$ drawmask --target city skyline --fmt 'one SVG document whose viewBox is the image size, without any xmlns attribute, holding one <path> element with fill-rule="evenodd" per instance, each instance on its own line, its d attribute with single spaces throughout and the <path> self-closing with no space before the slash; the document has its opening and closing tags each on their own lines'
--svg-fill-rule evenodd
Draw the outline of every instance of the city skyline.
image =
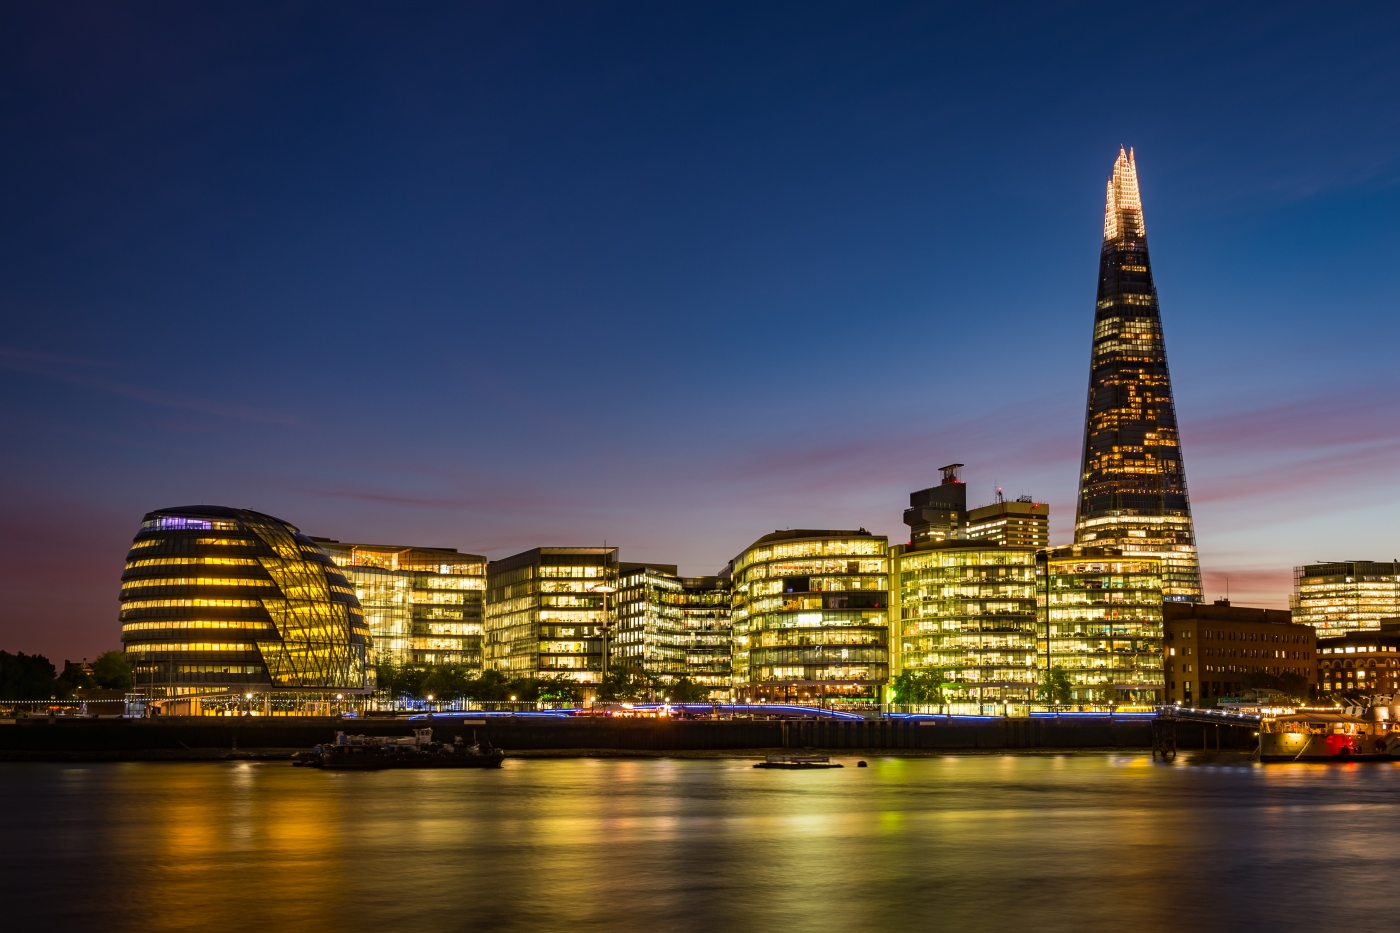
<svg viewBox="0 0 1400 933">
<path fill-rule="evenodd" d="M 1394 14 L 1353 10 L 1320 19 L 1301 4 L 1258 15 L 1195 6 L 1146 19 L 1056 8 L 1005 21 L 992 12 L 933 13 L 917 7 L 747 11 L 743 31 L 695 14 L 628 7 L 559 11 L 546 33 L 520 10 L 460 11 L 444 22 L 323 23 L 287 12 L 279 30 L 241 11 L 95 12 L 84 32 L 50 9 L 6 11 L 0 106 L 23 145 L 6 150 L 0 396 L 4 454 L 0 459 L 0 631 L 7 648 L 75 658 L 118 646 L 117 601 L 125 551 L 145 512 L 199 503 L 260 510 L 323 538 L 447 547 L 496 559 L 538 546 L 618 546 L 625 560 L 677 563 L 683 575 L 707 575 L 776 528 L 864 528 L 903 542 L 907 492 L 937 483 L 937 464 L 966 462 L 969 506 L 1026 493 L 1050 504 L 1052 545 L 1071 541 L 1104 169 L 1121 145 L 1136 146 L 1153 215 L 1154 269 L 1163 300 L 1207 602 L 1229 590 L 1236 601 L 1285 609 L 1295 564 L 1396 557 L 1397 383 L 1387 354 L 1396 326 L 1397 77 L 1385 42 L 1355 49 L 1356 34 L 1393 35 Z M 1133 72 L 1120 106 L 1102 106 L 1106 73 Z"/>
</svg>

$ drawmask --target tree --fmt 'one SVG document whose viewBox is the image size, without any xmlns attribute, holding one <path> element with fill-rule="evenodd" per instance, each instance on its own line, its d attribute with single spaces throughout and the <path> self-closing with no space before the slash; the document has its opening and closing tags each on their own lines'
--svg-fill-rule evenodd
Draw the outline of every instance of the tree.
<svg viewBox="0 0 1400 933">
<path fill-rule="evenodd" d="M 1073 693 L 1072 683 L 1065 669 L 1061 666 L 1055 665 L 1046 672 L 1040 684 L 1039 691 L 1040 698 L 1046 702 L 1060 704 L 1067 704 L 1071 701 Z"/>
<path fill-rule="evenodd" d="M 17 700 L 46 700 L 56 695 L 61 688 L 56 681 L 54 665 L 43 655 L 27 655 L 22 652 L 16 654 L 0 651 L 0 699 Z"/>
<path fill-rule="evenodd" d="M 1262 671 L 1254 671 L 1244 676 L 1241 682 L 1243 689 L 1257 691 L 1275 691 L 1281 693 L 1294 700 L 1306 701 L 1310 691 L 1310 685 L 1305 675 L 1291 672 L 1280 675 L 1275 675 Z"/>
<path fill-rule="evenodd" d="M 679 703 L 689 703 L 702 702 L 708 699 L 709 692 L 707 688 L 692 681 L 687 677 L 681 677 L 665 688 L 666 694 L 673 701 Z"/>
<path fill-rule="evenodd" d="M 600 686 L 599 696 L 603 701 L 634 700 L 650 696 L 656 685 L 654 680 L 639 667 L 629 664 L 614 664 Z"/>
<path fill-rule="evenodd" d="M 92 678 L 98 687 L 116 690 L 130 690 L 134 685 L 134 674 L 129 660 L 123 651 L 110 650 L 100 655 L 92 664 L 93 672 Z"/>
<path fill-rule="evenodd" d="M 898 704 L 917 705 L 926 705 L 944 702 L 943 687 L 943 671 L 936 669 L 909 669 L 901 672 L 891 684 L 893 701 Z"/>
</svg>

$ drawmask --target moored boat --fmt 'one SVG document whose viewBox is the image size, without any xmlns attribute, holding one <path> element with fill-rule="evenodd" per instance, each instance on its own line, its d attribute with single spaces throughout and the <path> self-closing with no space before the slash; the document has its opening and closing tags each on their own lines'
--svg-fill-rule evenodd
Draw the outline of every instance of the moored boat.
<svg viewBox="0 0 1400 933">
<path fill-rule="evenodd" d="M 828 756 L 810 755 L 769 755 L 764 762 L 755 764 L 754 768 L 767 769 L 782 769 L 797 770 L 843 768 L 843 764 L 831 762 Z"/>
<path fill-rule="evenodd" d="M 474 768 L 501 767 L 505 753 L 487 740 L 477 740 L 473 733 L 473 743 L 467 744 L 461 736 L 456 736 L 451 744 L 432 740 L 432 728 L 415 729 L 412 737 L 350 736 L 338 731 L 334 743 L 293 754 L 293 766 L 315 767 L 331 770 L 379 770 L 395 768 Z"/>
<path fill-rule="evenodd" d="M 1393 723 L 1382 719 L 1363 718 L 1340 712 L 1304 710 L 1296 713 L 1265 718 L 1260 722 L 1259 741 L 1259 760 L 1267 762 L 1294 761 L 1339 761 L 1400 760 L 1400 729 L 1392 729 Z"/>
</svg>

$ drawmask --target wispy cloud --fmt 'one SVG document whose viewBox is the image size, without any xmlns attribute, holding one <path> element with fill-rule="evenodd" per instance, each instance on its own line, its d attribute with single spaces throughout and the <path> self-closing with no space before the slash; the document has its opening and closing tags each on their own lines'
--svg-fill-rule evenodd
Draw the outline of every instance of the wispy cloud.
<svg viewBox="0 0 1400 933">
<path fill-rule="evenodd" d="M 105 365 L 95 361 L 12 348 L 0 347 L 0 368 L 76 385 L 112 395 L 158 406 L 189 411 L 247 422 L 292 426 L 301 424 L 302 420 L 293 415 L 246 405 L 226 403 L 202 397 L 162 391 L 115 380 L 86 370 Z"/>
</svg>

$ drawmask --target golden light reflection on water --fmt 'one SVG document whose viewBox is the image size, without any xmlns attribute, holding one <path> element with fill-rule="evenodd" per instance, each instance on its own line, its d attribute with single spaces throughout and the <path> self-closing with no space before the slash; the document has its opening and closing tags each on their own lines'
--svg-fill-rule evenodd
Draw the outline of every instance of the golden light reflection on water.
<svg viewBox="0 0 1400 933">
<path fill-rule="evenodd" d="M 991 929 L 1080 930 L 1092 927 L 1145 931 L 1259 928 L 1298 921 L 1311 910 L 1334 927 L 1353 909 L 1330 892 L 1364 892 L 1400 869 L 1400 843 L 1389 829 L 1400 771 L 1392 767 L 1261 766 L 1213 759 L 1159 766 L 1143 755 L 875 759 L 868 768 L 806 773 L 757 771 L 743 760 L 512 760 L 499 772 L 322 773 L 279 764 L 11 765 L 0 767 L 0 794 L 27 806 L 3 809 L 1 871 L 13 903 L 42 914 L 51 926 L 100 924 L 109 930 L 814 930 Z M 1259 899 L 1253 892 L 1287 874 L 1292 902 Z"/>
</svg>

